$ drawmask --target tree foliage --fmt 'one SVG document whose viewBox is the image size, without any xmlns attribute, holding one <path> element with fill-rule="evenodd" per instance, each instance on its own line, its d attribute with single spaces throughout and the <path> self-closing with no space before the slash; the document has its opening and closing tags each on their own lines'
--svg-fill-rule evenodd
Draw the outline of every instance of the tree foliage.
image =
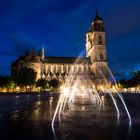
<svg viewBox="0 0 140 140">
<path fill-rule="evenodd" d="M 57 79 L 53 79 L 49 81 L 48 81 L 44 79 L 39 79 L 36 84 L 37 87 L 41 87 L 41 90 L 44 91 L 46 89 L 51 89 L 51 88 L 55 89 L 59 88 L 60 84 L 60 83 Z"/>
<path fill-rule="evenodd" d="M 0 76 L 0 88 L 4 88 L 7 89 L 8 92 L 12 90 L 14 91 L 14 89 L 16 86 L 16 84 L 12 77 L 6 76 Z"/>
<path fill-rule="evenodd" d="M 55 88 L 59 88 L 60 84 L 60 83 L 57 79 L 53 79 L 50 81 L 49 82 L 50 87 Z"/>
<path fill-rule="evenodd" d="M 119 84 L 124 88 L 133 87 L 140 86 L 140 71 L 136 71 L 135 73 L 134 71 L 134 74 L 132 78 L 128 80 L 122 79 L 119 81 Z"/>
<path fill-rule="evenodd" d="M 121 79 L 119 82 L 119 84 L 120 84 L 122 88 L 127 88 L 128 87 L 128 83 L 125 79 Z"/>
<path fill-rule="evenodd" d="M 9 89 L 14 89 L 16 86 L 16 84 L 14 80 L 10 77 L 7 79 L 7 82 L 6 87 Z"/>
<path fill-rule="evenodd" d="M 41 87 L 43 91 L 44 90 L 49 88 L 49 82 L 47 80 L 43 79 L 39 79 L 36 84 L 37 87 Z"/>
<path fill-rule="evenodd" d="M 30 86 L 35 84 L 36 79 L 36 75 L 37 73 L 31 68 L 24 67 L 24 68 L 20 70 L 15 79 L 17 84 L 21 86 Z"/>
<path fill-rule="evenodd" d="M 140 84 L 140 71 L 136 71 L 135 73 L 134 71 L 134 76 L 129 80 L 128 81 L 128 82 L 131 87 L 135 86 L 139 86 Z"/>
<path fill-rule="evenodd" d="M 8 78 L 3 76 L 0 76 L 0 87 L 2 88 L 6 87 L 8 80 Z"/>
</svg>

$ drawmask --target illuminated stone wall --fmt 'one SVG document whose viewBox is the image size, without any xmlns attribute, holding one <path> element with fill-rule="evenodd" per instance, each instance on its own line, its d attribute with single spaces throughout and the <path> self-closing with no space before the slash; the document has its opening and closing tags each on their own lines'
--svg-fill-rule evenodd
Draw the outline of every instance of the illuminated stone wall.
<svg viewBox="0 0 140 140">
<path fill-rule="evenodd" d="M 40 75 L 40 77 L 41 79 L 41 77 L 46 79 L 49 80 L 54 79 L 54 78 L 59 80 L 61 81 L 65 81 L 68 77 L 68 76 L 73 74 L 80 75 L 86 73 L 88 73 L 90 68 L 89 69 L 90 65 L 74 64 L 42 64 L 42 72 L 38 72 L 43 75 Z M 40 69 L 41 71 L 41 68 Z"/>
</svg>

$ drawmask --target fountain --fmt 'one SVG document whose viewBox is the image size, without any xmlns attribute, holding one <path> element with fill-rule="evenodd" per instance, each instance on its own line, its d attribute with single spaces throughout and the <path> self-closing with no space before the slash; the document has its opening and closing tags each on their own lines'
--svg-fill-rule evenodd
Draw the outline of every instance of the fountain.
<svg viewBox="0 0 140 140">
<path fill-rule="evenodd" d="M 96 106 L 96 108 L 100 111 L 101 108 L 105 108 L 104 101 L 105 96 L 109 96 L 111 99 L 113 103 L 116 110 L 117 123 L 119 124 L 120 120 L 120 115 L 121 115 L 119 107 L 116 100 L 116 96 L 118 96 L 127 114 L 129 121 L 129 126 L 130 128 L 132 124 L 131 119 L 131 117 L 128 109 L 122 95 L 117 90 L 110 88 L 107 87 L 109 86 L 103 85 L 98 87 L 96 84 L 96 82 L 91 78 L 89 73 L 86 73 L 79 75 L 78 76 L 76 72 L 71 73 L 70 71 L 70 74 L 64 85 L 61 87 L 62 91 L 60 95 L 52 121 L 52 129 L 55 136 L 55 121 L 58 121 L 61 125 L 61 121 L 63 121 L 63 118 L 66 118 L 66 114 L 72 111 L 77 111 L 81 112 L 86 109 L 86 110 L 95 111 L 93 110 L 89 110 L 93 107 L 91 106 Z M 99 68 L 98 68 L 102 76 L 103 80 L 109 83 L 108 80 L 109 79 L 106 79 L 101 69 Z M 116 82 L 114 77 L 109 68 L 107 67 L 109 75 L 114 81 L 115 82 Z M 75 63 L 79 62 L 78 61 L 78 58 L 77 60 Z"/>
</svg>

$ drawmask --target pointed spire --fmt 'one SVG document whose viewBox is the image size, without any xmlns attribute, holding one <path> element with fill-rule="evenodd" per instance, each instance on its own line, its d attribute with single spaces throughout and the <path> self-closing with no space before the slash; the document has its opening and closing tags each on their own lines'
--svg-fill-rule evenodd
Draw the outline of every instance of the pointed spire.
<svg viewBox="0 0 140 140">
<path fill-rule="evenodd" d="M 44 46 L 42 46 L 42 51 L 44 54 Z"/>
<path fill-rule="evenodd" d="M 96 8 L 96 13 L 94 19 L 95 20 L 102 20 L 102 18 L 100 18 L 99 14 L 97 9 Z"/>
<path fill-rule="evenodd" d="M 42 46 L 41 59 L 44 60 L 45 55 L 44 46 Z"/>
</svg>

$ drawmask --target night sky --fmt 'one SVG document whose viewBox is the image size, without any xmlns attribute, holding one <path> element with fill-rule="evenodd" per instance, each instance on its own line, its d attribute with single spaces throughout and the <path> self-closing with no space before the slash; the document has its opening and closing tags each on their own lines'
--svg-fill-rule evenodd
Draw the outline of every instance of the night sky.
<svg viewBox="0 0 140 140">
<path fill-rule="evenodd" d="M 91 23 L 94 18 L 96 9 L 98 9 L 100 16 L 103 18 L 106 32 L 107 50 L 109 65 L 111 69 L 117 78 L 129 77 L 133 70 L 140 70 L 140 4 L 140 0 L 108 0 L 106 1 L 100 0 L 37 0 L 0 0 L 0 75 L 10 75 L 10 68 L 11 62 L 15 60 L 19 56 L 24 54 L 26 49 L 30 50 L 34 49 L 37 50 L 41 50 L 42 45 L 44 45 L 46 55 L 51 56 L 77 56 L 81 51 L 85 49 L 85 35 Z"/>
</svg>

